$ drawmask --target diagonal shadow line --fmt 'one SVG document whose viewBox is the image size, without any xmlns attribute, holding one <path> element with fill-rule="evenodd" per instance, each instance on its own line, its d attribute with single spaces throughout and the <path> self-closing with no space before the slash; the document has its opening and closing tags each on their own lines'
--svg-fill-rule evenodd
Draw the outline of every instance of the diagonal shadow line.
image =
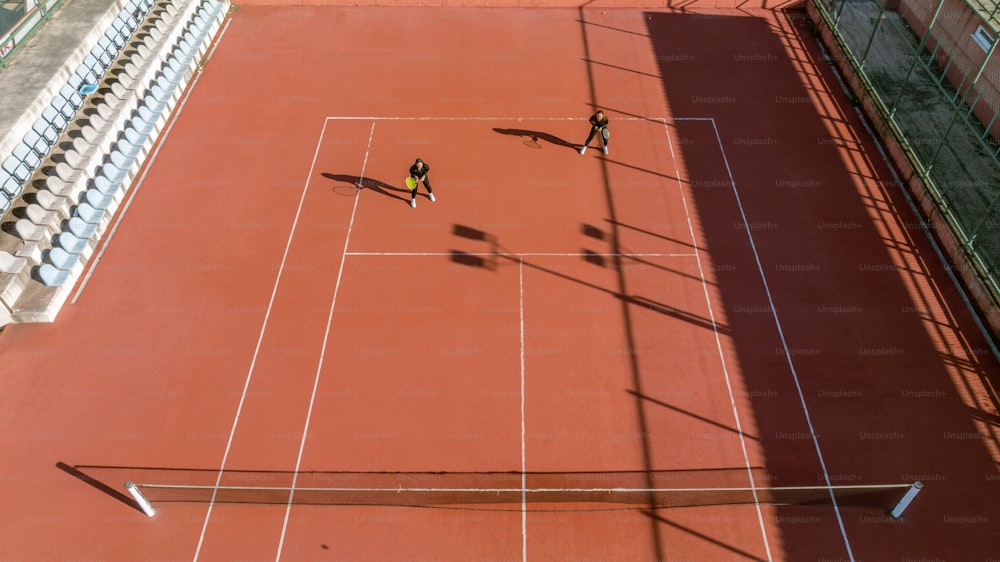
<svg viewBox="0 0 1000 562">
<path fill-rule="evenodd" d="M 978 420 L 988 425 L 996 427 L 1000 427 L 1000 415 L 995 414 L 970 406 L 965 407 L 970 410 L 970 415 L 972 419 Z"/>
<path fill-rule="evenodd" d="M 641 71 L 607 63 L 597 61 L 587 58 L 582 59 L 589 64 L 594 64 L 628 72 L 644 76 L 655 78 L 659 80 L 663 78 L 660 75 L 648 73 Z"/>
<path fill-rule="evenodd" d="M 584 10 L 594 0 L 589 0 L 578 7 L 578 20 L 581 26 L 581 37 L 588 85 L 589 103 L 596 104 L 598 100 L 594 75 L 591 61 L 592 57 Z M 604 158 L 598 158 L 604 187 L 604 194 L 609 216 L 613 221 L 617 221 L 617 216 L 612 189 L 609 180 L 608 161 Z M 621 300 L 621 310 L 627 348 L 634 349 L 636 340 L 632 324 L 631 309 L 627 301 Z M 653 551 L 656 559 L 666 558 L 659 526 L 651 519 L 650 528 Z M 638 428 L 641 434 L 648 435 L 649 431 L 644 401 L 637 399 L 635 404 Z M 617 279 L 617 295 L 628 295 L 624 272 L 621 266 L 621 259 L 616 256 L 612 258 Z M 632 381 L 632 387 L 641 393 L 643 388 L 637 358 L 630 354 L 629 359 Z M 653 469 L 652 454 L 648 440 L 642 440 L 640 445 L 643 467 L 648 471 Z M 610 231 L 610 248 L 616 255 L 620 250 L 620 237 L 618 228 L 613 222 Z M 655 483 L 649 478 L 647 485 L 652 489 Z"/>
<path fill-rule="evenodd" d="M 629 260 L 646 266 L 655 269 L 673 274 L 677 276 L 701 283 L 703 282 L 709 285 L 714 285 L 714 283 L 710 283 L 706 280 L 703 281 L 701 277 L 654 263 L 633 254 L 626 253 L 620 257 L 624 260 Z"/>
<path fill-rule="evenodd" d="M 710 319 L 703 318 L 696 315 L 638 295 L 624 295 L 611 289 L 594 284 L 519 258 L 502 253 L 493 253 L 494 257 L 501 258 L 515 264 L 522 264 L 526 267 L 597 290 L 613 297 L 620 301 L 624 309 L 628 310 L 629 305 L 638 306 L 650 311 L 681 320 L 702 328 L 710 330 L 715 330 L 722 335 L 730 335 L 728 327 L 717 323 L 713 325 Z M 478 256 L 455 250 L 451 250 L 452 261 L 475 268 L 480 268 L 492 271 L 496 269 L 496 265 Z M 615 257 L 618 264 L 617 273 L 621 277 L 620 257 Z M 630 361 L 635 364 L 636 359 L 631 356 Z M 629 316 L 627 323 L 632 321 Z"/>
<path fill-rule="evenodd" d="M 694 249 L 700 249 L 690 242 L 675 239 L 627 224 L 617 221 L 613 221 L 610 219 L 603 219 L 607 222 L 614 224 L 623 228 L 653 237 L 661 239 L 672 243 L 676 243 Z"/>
<path fill-rule="evenodd" d="M 622 300 L 641 307 L 647 310 L 686 322 L 695 326 L 727 336 L 732 335 L 727 327 L 686 311 L 662 304 L 640 296 L 623 296 Z"/>
<path fill-rule="evenodd" d="M 644 168 L 638 166 L 615 160 L 603 156 L 600 161 L 621 166 L 657 176 L 676 181 L 683 184 L 685 181 L 679 178 Z"/>
<path fill-rule="evenodd" d="M 683 0 L 681 1 L 669 1 L 667 7 L 671 8 L 685 15 L 700 15 L 700 12 L 692 12 L 688 10 L 688 7 L 695 7 L 700 4 L 699 0 Z"/>
<path fill-rule="evenodd" d="M 597 27 L 620 32 L 628 34 L 636 35 L 641 37 L 648 38 L 650 35 L 633 31 L 614 27 L 612 26 L 579 20 L 578 22 L 588 26 Z"/>
<path fill-rule="evenodd" d="M 731 545 L 682 525 L 669 520 L 657 513 L 647 510 L 642 512 L 652 520 L 656 522 L 665 524 L 697 537 L 702 540 L 714 544 L 750 560 L 761 561 L 760 557 L 741 550 Z"/>
<path fill-rule="evenodd" d="M 609 112 L 659 124 L 662 125 L 666 124 L 666 120 L 662 117 L 652 117 L 633 113 L 612 107 L 606 106 L 599 106 L 595 104 L 587 104 L 594 110 L 601 108 L 607 113 Z"/>
<path fill-rule="evenodd" d="M 625 391 L 638 398 L 652 403 L 675 411 L 724 430 L 728 431 L 737 435 L 741 435 L 739 431 L 734 428 L 725 425 L 716 421 L 661 401 L 646 395 L 641 394 L 629 389 Z M 759 437 L 748 434 L 744 432 L 742 435 L 751 439 L 759 441 Z"/>
<path fill-rule="evenodd" d="M 141 508 L 132 498 L 107 484 L 96 479 L 88 475 L 74 467 L 60 461 L 56 463 L 56 468 L 85 483 L 103 493 L 131 507 L 137 511 L 142 512 Z"/>
<path fill-rule="evenodd" d="M 714 331 L 722 335 L 731 335 L 729 327 L 718 322 L 712 323 L 710 319 L 702 317 L 687 311 L 638 295 L 622 295 L 611 289 L 597 285 L 545 267 L 505 253 L 494 247 L 488 255 L 493 259 L 487 259 L 479 254 L 472 254 L 454 249 L 450 250 L 450 259 L 455 263 L 476 269 L 495 271 L 499 268 L 497 257 L 505 260 L 512 265 L 520 264 L 535 270 L 600 291 L 611 296 L 628 305 L 638 306 L 645 310 L 680 320 L 701 328 Z M 622 260 L 628 259 L 702 283 L 700 278 L 639 259 L 633 256 L 619 255 L 617 258 L 619 265 Z M 588 253 L 585 260 L 600 267 L 609 267 L 604 262 L 604 257 L 593 253 Z"/>
</svg>

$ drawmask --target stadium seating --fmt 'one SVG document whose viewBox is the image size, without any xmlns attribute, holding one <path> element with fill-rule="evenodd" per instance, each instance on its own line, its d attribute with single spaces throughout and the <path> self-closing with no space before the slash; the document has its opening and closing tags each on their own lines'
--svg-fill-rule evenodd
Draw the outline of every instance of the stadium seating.
<svg viewBox="0 0 1000 562">
<path fill-rule="evenodd" d="M 15 247 L 0 247 L 20 265 L 15 274 L 7 271 L 0 277 L 0 304 L 13 322 L 52 321 L 121 203 L 125 200 L 133 181 L 195 73 L 212 37 L 218 31 L 229 5 L 228 0 L 129 0 L 89 47 L 78 64 L 68 69 L 66 81 L 46 104 L 11 154 L 0 157 L 0 214 L 9 215 L 15 207 L 24 209 L 12 229 L 21 242 Z M 41 303 L 36 310 L 27 310 L 17 302 Z"/>
</svg>

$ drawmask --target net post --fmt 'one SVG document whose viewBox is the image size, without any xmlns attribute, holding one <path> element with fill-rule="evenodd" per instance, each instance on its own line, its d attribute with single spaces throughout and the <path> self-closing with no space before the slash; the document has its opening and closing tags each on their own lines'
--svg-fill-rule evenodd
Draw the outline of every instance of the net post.
<svg viewBox="0 0 1000 562">
<path fill-rule="evenodd" d="M 152 517 L 156 514 L 155 510 L 148 500 L 144 497 L 139 489 L 132 481 L 126 481 L 125 487 L 142 510 L 148 517 Z"/>
<path fill-rule="evenodd" d="M 923 486 L 922 482 L 917 481 L 912 484 L 904 495 L 890 511 L 889 515 L 895 519 L 899 519 L 905 510 L 922 488 Z"/>
</svg>

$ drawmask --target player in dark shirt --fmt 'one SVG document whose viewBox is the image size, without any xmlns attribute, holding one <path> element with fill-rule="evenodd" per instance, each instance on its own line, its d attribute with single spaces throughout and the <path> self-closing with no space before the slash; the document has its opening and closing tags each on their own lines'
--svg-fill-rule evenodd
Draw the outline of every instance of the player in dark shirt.
<svg viewBox="0 0 1000 562">
<path fill-rule="evenodd" d="M 608 123 L 608 119 L 602 110 L 598 110 L 594 115 L 589 118 L 591 129 L 586 141 L 580 149 L 580 154 L 583 155 L 586 151 L 591 141 L 599 131 L 603 142 L 603 150 L 604 154 L 608 154 L 608 145 L 610 133 L 607 127 Z"/>
<path fill-rule="evenodd" d="M 415 162 L 410 168 L 409 173 L 411 178 L 416 182 L 423 182 L 428 194 L 430 201 L 434 202 L 435 198 L 428 177 L 429 167 L 422 159 L 417 158 Z M 411 192 L 411 196 L 410 207 L 416 208 L 416 196 L 417 188 L 415 184 Z"/>
</svg>

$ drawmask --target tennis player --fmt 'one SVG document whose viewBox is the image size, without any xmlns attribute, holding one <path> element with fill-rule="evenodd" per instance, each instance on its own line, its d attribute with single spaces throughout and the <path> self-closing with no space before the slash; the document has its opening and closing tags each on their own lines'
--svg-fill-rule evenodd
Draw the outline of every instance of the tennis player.
<svg viewBox="0 0 1000 562">
<path fill-rule="evenodd" d="M 608 119 L 603 110 L 598 110 L 594 115 L 589 118 L 591 129 L 586 141 L 579 151 L 582 156 L 585 153 L 591 141 L 599 131 L 603 142 L 603 151 L 606 156 L 608 153 L 608 145 L 610 134 L 608 127 Z"/>
<path fill-rule="evenodd" d="M 428 194 L 430 201 L 434 203 L 435 199 L 428 177 L 429 167 L 422 159 L 417 158 L 409 170 L 410 176 L 415 182 L 423 182 Z M 417 186 L 415 185 L 411 192 L 411 196 L 410 207 L 416 208 L 416 200 Z"/>
</svg>

